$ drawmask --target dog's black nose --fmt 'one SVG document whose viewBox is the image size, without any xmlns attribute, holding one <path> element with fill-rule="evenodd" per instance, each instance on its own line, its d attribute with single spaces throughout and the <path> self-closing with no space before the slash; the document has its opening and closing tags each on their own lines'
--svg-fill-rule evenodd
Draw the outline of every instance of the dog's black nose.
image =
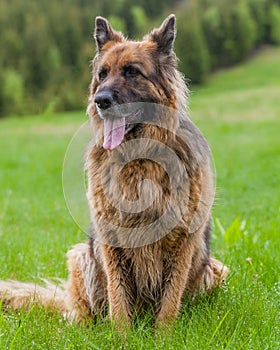
<svg viewBox="0 0 280 350">
<path fill-rule="evenodd" d="M 98 107 L 103 110 L 105 110 L 111 107 L 113 102 L 113 96 L 111 92 L 107 90 L 103 90 L 98 92 L 95 97 L 95 102 Z"/>
</svg>

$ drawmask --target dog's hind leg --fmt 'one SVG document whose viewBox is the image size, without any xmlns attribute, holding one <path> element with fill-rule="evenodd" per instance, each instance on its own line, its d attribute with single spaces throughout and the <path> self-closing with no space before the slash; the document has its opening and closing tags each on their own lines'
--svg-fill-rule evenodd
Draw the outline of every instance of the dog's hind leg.
<svg viewBox="0 0 280 350">
<path fill-rule="evenodd" d="M 206 292 L 210 292 L 214 288 L 222 286 L 223 282 L 224 282 L 229 270 L 225 265 L 211 256 L 210 251 L 210 237 L 211 225 L 208 221 L 196 234 L 198 235 L 200 243 L 198 244 L 199 248 L 194 255 L 192 262 L 192 267 L 191 271 L 189 275 L 189 279 L 186 288 L 186 294 L 191 295 L 194 297 L 198 294 L 202 294 Z"/>
<path fill-rule="evenodd" d="M 203 294 L 209 292 L 213 289 L 222 286 L 225 281 L 227 275 L 230 270 L 224 264 L 213 257 L 209 256 L 207 263 L 201 263 L 201 267 L 197 270 L 193 270 L 189 277 L 191 277 L 188 283 L 186 290 L 186 294 L 191 295 L 194 297 L 198 294 Z M 196 265 L 198 262 L 196 260 Z"/>
<path fill-rule="evenodd" d="M 221 286 L 225 281 L 227 275 L 229 271 L 228 267 L 223 264 L 223 263 L 211 256 L 210 255 L 209 267 L 211 271 L 209 275 L 210 279 L 210 283 L 208 282 L 207 284 L 207 276 L 205 276 L 207 288 L 209 291 L 214 288 L 217 287 Z"/>
<path fill-rule="evenodd" d="M 76 244 L 67 254 L 69 275 L 67 290 L 67 315 L 70 320 L 75 320 L 79 322 L 83 322 L 90 318 L 104 313 L 107 303 L 106 279 L 101 265 L 92 250 L 92 249 L 88 243 Z"/>
</svg>

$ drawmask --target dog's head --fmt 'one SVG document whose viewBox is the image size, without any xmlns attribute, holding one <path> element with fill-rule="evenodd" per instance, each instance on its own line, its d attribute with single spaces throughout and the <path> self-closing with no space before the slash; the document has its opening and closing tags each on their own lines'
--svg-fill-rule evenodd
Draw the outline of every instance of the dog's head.
<svg viewBox="0 0 280 350">
<path fill-rule="evenodd" d="M 174 15 L 170 15 L 159 28 L 155 29 L 140 41 L 130 41 L 125 39 L 122 33 L 115 31 L 106 19 L 100 17 L 96 17 L 95 37 L 97 53 L 93 63 L 93 76 L 90 93 L 89 111 L 92 116 L 97 114 L 99 118 L 104 119 L 104 141 L 103 148 L 112 149 L 118 146 L 122 141 L 126 132 L 130 130 L 130 123 L 142 122 L 143 109 L 136 106 L 138 102 L 143 102 L 159 104 L 178 109 L 178 90 L 182 90 L 179 95 L 184 97 L 185 87 L 181 77 L 177 70 L 177 62 L 173 47 L 176 32 Z"/>
</svg>

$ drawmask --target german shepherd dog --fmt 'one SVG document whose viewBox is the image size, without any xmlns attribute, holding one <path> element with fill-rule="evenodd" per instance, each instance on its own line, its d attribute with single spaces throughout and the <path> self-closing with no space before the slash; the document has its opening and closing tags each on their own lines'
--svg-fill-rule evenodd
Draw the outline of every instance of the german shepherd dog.
<svg viewBox="0 0 280 350">
<path fill-rule="evenodd" d="M 94 139 L 88 146 L 85 163 L 88 179 L 87 195 L 91 214 L 91 233 L 88 242 L 77 245 L 67 253 L 69 274 L 65 289 L 48 284 L 44 287 L 13 281 L 0 281 L 0 295 L 4 305 L 13 308 L 28 307 L 33 301 L 47 308 L 56 309 L 79 322 L 109 312 L 110 319 L 120 327 L 129 325 L 137 311 L 153 308 L 157 325 L 166 325 L 177 317 L 184 296 L 207 292 L 221 284 L 229 269 L 210 255 L 209 243 L 211 212 L 214 194 L 213 178 L 209 148 L 207 142 L 186 116 L 186 107 L 188 91 L 182 75 L 178 70 L 176 57 L 173 48 L 176 31 L 174 15 L 170 15 L 159 28 L 155 29 L 140 41 L 130 41 L 113 29 L 107 20 L 101 17 L 96 18 L 95 36 L 97 52 L 93 62 L 93 70 L 88 109 Z"/>
</svg>

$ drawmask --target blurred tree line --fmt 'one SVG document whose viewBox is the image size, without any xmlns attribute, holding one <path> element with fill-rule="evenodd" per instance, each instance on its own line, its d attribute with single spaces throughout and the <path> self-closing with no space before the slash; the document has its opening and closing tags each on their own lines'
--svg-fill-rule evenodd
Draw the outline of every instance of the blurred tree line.
<svg viewBox="0 0 280 350">
<path fill-rule="evenodd" d="M 181 69 L 192 82 L 198 84 L 203 82 L 210 71 L 219 67 L 225 67 L 240 62 L 246 58 L 250 52 L 264 44 L 280 45 L 280 0 L 190 0 L 181 5 L 178 18 L 178 26 L 180 30 L 177 40 L 177 53 L 181 60 Z"/>
<path fill-rule="evenodd" d="M 126 35 L 138 38 L 160 22 L 170 11 L 177 14 L 179 31 L 176 43 L 176 52 L 180 58 L 182 71 L 194 84 L 203 82 L 209 71 L 221 66 L 231 65 L 244 59 L 250 51 L 264 43 L 280 44 L 280 0 L 159 0 L 90 0 L 1 0 L 0 5 L 0 117 L 12 114 L 40 113 L 54 110 L 69 110 L 85 108 L 90 78 L 90 61 L 94 55 L 94 47 L 92 37 L 95 15 L 101 15 L 107 17 L 115 28 L 123 31 Z"/>
</svg>

